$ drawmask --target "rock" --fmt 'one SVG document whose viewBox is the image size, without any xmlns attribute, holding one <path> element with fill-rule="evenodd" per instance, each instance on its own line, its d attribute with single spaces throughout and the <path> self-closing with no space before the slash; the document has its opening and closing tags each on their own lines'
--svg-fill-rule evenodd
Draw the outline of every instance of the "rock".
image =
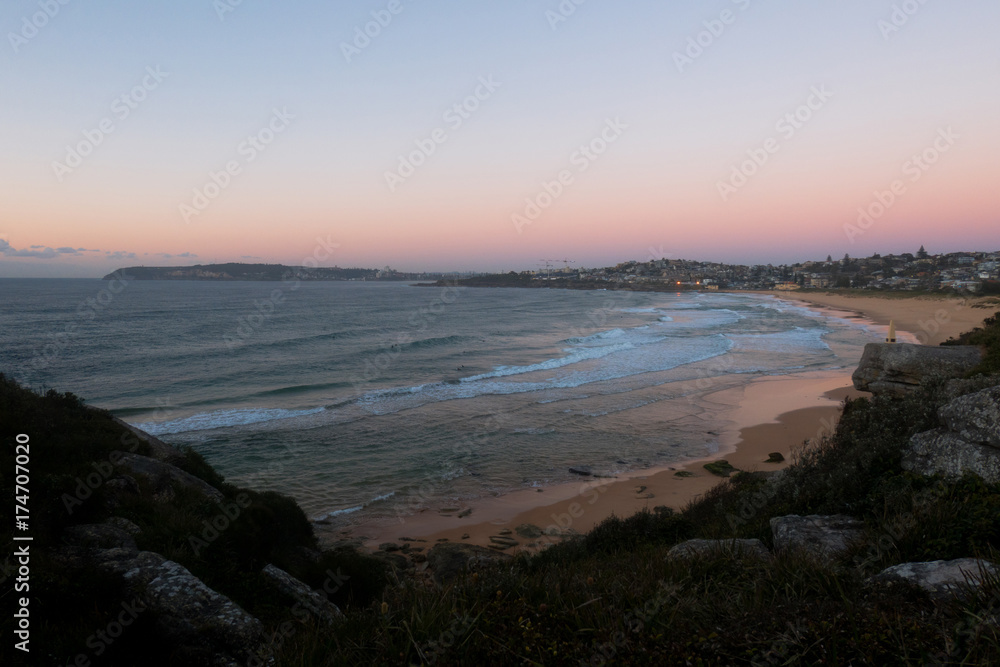
<svg viewBox="0 0 1000 667">
<path fill-rule="evenodd" d="M 457 543 L 444 543 L 435 545 L 427 555 L 429 567 L 433 570 L 434 579 L 440 584 L 448 583 L 461 574 L 478 569 L 491 564 L 508 562 L 512 557 L 487 548 L 472 545 Z"/>
<path fill-rule="evenodd" d="M 378 549 L 383 552 L 391 552 L 400 551 L 401 547 L 394 543 L 390 542 L 380 543 Z"/>
<path fill-rule="evenodd" d="M 973 558 L 962 558 L 957 560 L 905 563 L 887 568 L 873 578 L 877 581 L 905 580 L 915 584 L 929 593 L 931 597 L 940 600 L 964 596 L 972 589 L 977 589 L 982 585 L 983 575 L 992 576 L 1000 575 L 1000 568 L 985 560 Z"/>
<path fill-rule="evenodd" d="M 506 548 L 517 546 L 521 543 L 513 538 L 502 536 L 490 536 L 490 541 L 494 544 L 501 545 Z"/>
<path fill-rule="evenodd" d="M 463 518 L 472 514 L 472 509 L 470 508 L 466 508 L 468 509 L 463 510 L 457 514 L 458 519 L 459 518 Z"/>
<path fill-rule="evenodd" d="M 341 610 L 324 596 L 296 578 L 272 564 L 268 564 L 262 571 L 263 575 L 271 581 L 279 590 L 293 599 L 303 608 L 316 618 L 329 625 L 333 623 L 335 619 L 343 617 Z"/>
<path fill-rule="evenodd" d="M 174 497 L 173 486 L 174 484 L 197 491 L 206 497 L 220 503 L 224 498 L 222 493 L 204 481 L 174 466 L 152 458 L 139 455 L 113 451 L 112 456 L 116 456 L 120 466 L 128 469 L 134 474 L 148 479 L 154 487 L 154 497 L 159 500 L 168 501 Z"/>
<path fill-rule="evenodd" d="M 714 555 L 721 554 L 737 558 L 751 557 L 756 558 L 768 558 L 771 554 L 761 541 L 756 539 L 734 539 L 722 540 L 692 539 L 681 543 L 671 548 L 667 554 L 667 558 L 690 558 L 705 555 Z"/>
<path fill-rule="evenodd" d="M 537 539 L 543 535 L 543 530 L 538 526 L 531 524 L 521 524 L 515 528 L 516 534 L 527 539 Z"/>
<path fill-rule="evenodd" d="M 656 498 L 654 494 L 650 492 L 645 492 L 647 493 L 643 493 L 637 494 L 636 499 L 643 500 L 652 499 Z"/>
<path fill-rule="evenodd" d="M 858 366 L 851 378 L 856 389 L 880 395 L 900 396 L 931 383 L 961 377 L 981 362 L 982 352 L 977 346 L 927 346 L 903 343 L 868 343 Z"/>
<path fill-rule="evenodd" d="M 968 442 L 1000 448 L 1000 386 L 996 386 L 957 398 L 943 406 L 938 413 L 946 428 Z"/>
<path fill-rule="evenodd" d="M 575 467 L 571 467 L 568 469 L 570 473 L 582 476 L 592 476 L 593 474 L 592 468 L 588 466 L 577 466 Z"/>
<path fill-rule="evenodd" d="M 392 569 L 402 572 L 408 570 L 412 567 L 412 562 L 400 552 L 391 552 L 378 551 L 371 553 L 371 557 L 378 559 L 385 563 Z"/>
<path fill-rule="evenodd" d="M 925 476 L 941 475 L 950 479 L 957 479 L 968 473 L 976 474 L 988 483 L 1000 483 L 1000 449 L 966 441 L 953 432 L 942 429 L 915 434 L 904 451 L 901 463 L 903 469 Z"/>
<path fill-rule="evenodd" d="M 108 519 L 105 523 L 112 526 L 119 528 L 132 536 L 138 535 L 141 531 L 141 529 L 138 525 L 131 521 L 122 517 L 115 516 Z"/>
<path fill-rule="evenodd" d="M 148 444 L 150 448 L 152 457 L 156 459 L 170 464 L 174 464 L 184 459 L 184 455 L 182 451 L 173 446 L 168 444 L 152 435 L 125 422 L 117 417 L 111 416 L 111 418 L 114 422 L 128 430 L 140 440 Z"/>
<path fill-rule="evenodd" d="M 673 476 L 682 478 L 695 476 L 694 473 L 690 472 L 691 471 L 681 470 L 683 471 L 678 471 L 673 474 L 675 475 Z"/>
<path fill-rule="evenodd" d="M 153 552 L 131 552 L 125 549 L 110 549 L 96 554 L 101 568 L 121 574 L 129 594 L 135 596 L 143 611 L 148 610 L 155 619 L 158 632 L 168 641 L 193 649 L 200 656 L 186 660 L 186 664 L 244 664 L 254 656 L 265 655 L 263 626 L 259 621 L 225 596 L 211 589 L 181 565 Z"/>
<path fill-rule="evenodd" d="M 780 463 L 785 461 L 785 457 L 779 452 L 773 452 L 775 453 L 770 453 L 768 459 L 764 462 L 769 463 Z"/>
<path fill-rule="evenodd" d="M 104 524 L 82 524 L 66 528 L 63 535 L 64 539 L 69 545 L 86 549 L 104 550 L 109 549 L 121 549 L 132 552 L 139 552 L 132 533 L 121 527 L 106 523 Z M 128 520 L 120 519 L 132 525 L 138 533 L 138 526 Z"/>
<path fill-rule="evenodd" d="M 513 534 L 513 533 L 514 532 L 507 528 L 503 528 L 505 529 L 500 530 L 498 534 L 502 536 L 509 536 Z"/>
<path fill-rule="evenodd" d="M 815 515 L 803 516 L 789 515 L 781 517 L 772 517 L 770 522 L 775 550 L 802 549 L 826 558 L 836 558 L 849 548 L 851 542 L 861 537 L 863 525 L 861 521 L 845 515 L 833 515 L 829 516 Z"/>
<path fill-rule="evenodd" d="M 470 539 L 470 535 L 467 533 L 463 533 L 463 534 L 461 537 L 462 540 Z"/>
<path fill-rule="evenodd" d="M 704 464 L 704 468 L 713 474 L 723 477 L 729 477 L 734 472 L 739 471 L 725 460 L 719 460 L 711 463 Z"/>
</svg>

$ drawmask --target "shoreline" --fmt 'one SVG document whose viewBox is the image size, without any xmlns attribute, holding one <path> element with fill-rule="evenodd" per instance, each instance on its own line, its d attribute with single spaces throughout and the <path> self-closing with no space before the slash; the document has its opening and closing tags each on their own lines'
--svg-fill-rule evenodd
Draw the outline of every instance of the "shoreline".
<svg viewBox="0 0 1000 667">
<path fill-rule="evenodd" d="M 866 395 L 854 389 L 849 375 L 854 369 L 839 369 L 788 376 L 764 376 L 741 387 L 708 393 L 705 398 L 722 406 L 721 421 L 730 425 L 719 432 L 719 451 L 704 457 L 629 472 L 612 478 L 581 477 L 580 481 L 515 491 L 501 496 L 479 498 L 462 506 L 472 513 L 425 510 L 405 518 L 375 520 L 346 528 L 316 526 L 321 541 L 355 540 L 374 551 L 383 543 L 418 542 L 426 548 L 445 541 L 488 547 L 501 532 L 519 543 L 505 553 L 533 552 L 557 541 L 558 537 L 525 538 L 514 532 L 520 526 L 529 525 L 553 535 L 585 533 L 613 514 L 624 518 L 644 509 L 666 506 L 678 512 L 724 480 L 703 468 L 705 463 L 723 459 L 741 471 L 778 471 L 788 466 L 794 451 L 806 441 L 831 433 L 840 415 L 844 399 Z M 908 300 L 832 295 L 802 295 L 753 292 L 804 305 L 829 316 L 866 320 L 880 330 L 895 319 L 899 337 L 934 344 L 979 325 L 989 313 L 962 302 L 923 299 L 915 305 Z M 780 463 L 766 463 L 771 452 L 781 453 L 785 460 Z M 939 308 L 928 311 L 924 306 L 927 301 Z"/>
<path fill-rule="evenodd" d="M 613 514 L 623 518 L 639 511 L 665 505 L 679 511 L 723 480 L 703 468 L 703 464 L 723 459 L 743 471 L 781 470 L 792 460 L 792 451 L 804 441 L 825 433 L 836 423 L 844 396 L 862 395 L 847 384 L 841 371 L 813 372 L 810 377 L 772 376 L 736 389 L 725 389 L 709 394 L 708 398 L 724 407 L 730 427 L 719 433 L 719 451 L 699 458 L 633 471 L 611 478 L 581 477 L 580 482 L 567 482 L 539 489 L 524 489 L 497 497 L 480 498 L 464 506 L 473 512 L 461 518 L 455 513 L 442 513 L 426 510 L 402 520 L 386 519 L 323 534 L 327 538 L 361 540 L 367 549 L 377 550 L 381 543 L 421 541 L 430 545 L 441 540 L 487 547 L 504 529 L 512 531 L 526 524 L 551 533 L 585 533 Z M 520 544 L 507 552 L 535 551 L 551 543 L 552 539 L 526 539 L 512 535 Z M 785 460 L 780 463 L 765 463 L 771 452 L 780 452 Z M 782 414 L 772 415 L 775 401 L 784 406 Z M 680 477 L 678 471 L 691 475 Z"/>
<path fill-rule="evenodd" d="M 898 332 L 910 334 L 915 342 L 926 345 L 938 345 L 949 338 L 982 325 L 984 319 L 1000 308 L 1000 303 L 992 307 L 978 308 L 974 305 L 991 303 L 990 297 L 965 298 L 960 296 L 948 297 L 908 296 L 898 297 L 845 294 L 826 292 L 799 294 L 795 292 L 754 291 L 749 293 L 767 295 L 783 300 L 803 303 L 822 310 L 837 310 L 858 315 L 886 327 L 894 320 Z"/>
</svg>

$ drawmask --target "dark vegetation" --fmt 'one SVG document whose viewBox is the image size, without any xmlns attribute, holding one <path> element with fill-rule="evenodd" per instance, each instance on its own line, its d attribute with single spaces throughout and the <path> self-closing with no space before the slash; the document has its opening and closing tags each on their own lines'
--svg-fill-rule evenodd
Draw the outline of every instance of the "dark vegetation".
<svg viewBox="0 0 1000 667">
<path fill-rule="evenodd" d="M 63 531 L 70 525 L 102 522 L 113 515 L 126 518 L 142 528 L 136 539 L 139 549 L 153 551 L 183 565 L 212 588 L 226 595 L 272 628 L 287 618 L 288 602 L 259 575 L 262 568 L 271 562 L 320 590 L 330 577 L 342 585 L 329 587 L 331 600 L 345 609 L 368 606 L 389 580 L 383 563 L 353 552 L 326 552 L 317 564 L 301 557 L 300 547 L 317 548 L 311 524 L 293 499 L 273 492 L 260 493 L 227 484 L 198 453 L 187 449 L 177 466 L 218 488 L 230 502 L 245 493 L 250 501 L 228 528 L 202 546 L 191 538 L 204 538 L 207 522 L 220 515 L 219 505 L 190 490 L 178 489 L 172 501 L 155 500 L 151 489 L 138 477 L 141 493 L 121 496 L 113 512 L 107 507 L 110 493 L 106 481 L 113 450 L 149 455 L 149 446 L 110 418 L 106 412 L 86 407 L 75 395 L 51 391 L 40 397 L 0 374 L 0 492 L 10 508 L 15 494 L 15 435 L 30 434 L 29 532 L 31 543 L 31 576 L 32 652 L 25 664 L 66 664 L 82 653 L 95 664 L 134 665 L 172 665 L 174 647 L 154 645 L 150 631 L 155 619 L 145 614 L 98 658 L 87 639 L 114 620 L 128 599 L 112 577 L 85 565 L 69 570 L 53 556 L 63 543 Z M 0 527 L 4 551 L 0 556 L 0 577 L 3 581 L 5 656 L 13 653 L 13 610 L 16 597 L 12 588 L 16 572 L 13 516 Z"/>
<path fill-rule="evenodd" d="M 218 511 L 212 503 L 182 492 L 167 504 L 140 496 L 114 511 L 140 525 L 139 546 L 177 561 L 262 620 L 271 632 L 291 619 L 295 632 L 274 642 L 278 665 L 579 665 L 583 664 L 722 665 L 739 664 L 1000 665 L 1000 610 L 1000 579 L 989 580 L 977 595 L 961 602 L 934 602 L 917 589 L 901 584 L 871 584 L 867 578 L 896 563 L 976 556 L 1000 561 L 1000 488 L 973 476 L 951 481 L 914 475 L 900 468 L 901 451 L 914 433 L 938 427 L 937 407 L 947 400 L 945 387 L 931 387 L 901 399 L 875 398 L 847 401 L 835 433 L 796 452 L 791 466 L 779 475 L 740 471 L 679 513 L 665 508 L 605 521 L 587 535 L 552 546 L 540 554 L 479 571 L 442 588 L 420 579 L 385 572 L 380 561 L 349 550 L 325 552 L 320 563 L 302 562 L 296 547 L 317 548 L 310 525 L 294 501 L 281 495 L 240 490 L 225 483 L 196 452 L 187 451 L 181 467 L 221 489 L 228 499 L 247 492 L 254 502 L 218 539 L 195 556 L 187 539 Z M 70 515 L 61 499 L 115 449 L 127 449 L 124 429 L 69 394 L 35 395 L 0 377 L 0 487 L 8 500 L 13 494 L 13 440 L 16 433 L 31 433 L 33 569 L 31 594 L 36 643 L 46 654 L 39 664 L 65 664 L 86 649 L 86 638 L 113 618 L 123 598 L 114 580 L 97 571 L 58 568 L 49 557 L 66 525 L 104 520 L 108 515 L 100 488 Z M 780 515 L 846 513 L 865 522 L 866 543 L 832 563 L 800 553 L 778 553 L 773 559 L 740 561 L 718 557 L 668 561 L 667 548 L 688 538 L 757 538 L 772 547 L 769 518 Z M 333 596 L 347 616 L 331 629 L 302 624 L 288 615 L 289 602 L 263 582 L 259 570 L 272 562 L 319 589 L 333 571 L 350 577 Z M 97 664 L 170 664 L 172 649 L 152 643 L 154 618 L 144 617 Z M 979 378 L 967 383 L 966 392 L 997 384 L 1000 316 L 954 341 L 987 346 L 988 356 Z M 11 554 L 11 528 L 5 524 L 1 535 Z M 5 613 L 4 634 L 10 638 L 10 615 Z M 11 597 L 9 578 L 4 585 L 5 604 Z"/>
<path fill-rule="evenodd" d="M 985 347 L 985 353 L 983 361 L 977 368 L 972 371 L 970 375 L 995 374 L 1000 373 L 1000 311 L 985 320 L 982 326 L 962 334 L 956 338 L 949 339 L 943 345 L 976 345 Z"/>
</svg>

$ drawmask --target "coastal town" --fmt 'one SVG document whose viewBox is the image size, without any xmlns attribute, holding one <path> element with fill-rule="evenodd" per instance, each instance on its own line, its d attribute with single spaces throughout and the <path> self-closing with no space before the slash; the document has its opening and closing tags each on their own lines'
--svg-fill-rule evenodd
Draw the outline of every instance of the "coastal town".
<svg viewBox="0 0 1000 667">
<path fill-rule="evenodd" d="M 838 259 L 828 256 L 825 260 L 777 265 L 745 265 L 663 258 L 643 262 L 631 261 L 605 268 L 574 268 L 568 265 L 543 267 L 518 274 L 523 279 L 529 277 L 533 281 L 588 282 L 685 289 L 770 290 L 830 289 L 835 288 L 873 290 L 948 291 L 1000 294 L 1000 252 L 961 252 L 931 255 L 921 246 L 918 252 L 853 258 L 848 255 Z"/>
</svg>

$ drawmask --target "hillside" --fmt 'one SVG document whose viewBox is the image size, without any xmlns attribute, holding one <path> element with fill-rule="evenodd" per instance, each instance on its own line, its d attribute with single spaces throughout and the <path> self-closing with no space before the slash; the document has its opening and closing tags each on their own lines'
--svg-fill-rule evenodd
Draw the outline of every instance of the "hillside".
<svg viewBox="0 0 1000 667">
<path fill-rule="evenodd" d="M 111 280 L 121 277 L 125 280 L 190 280 L 213 281 L 330 281 L 375 279 L 379 272 L 374 269 L 351 268 L 347 269 L 321 267 L 313 268 L 275 264 L 259 264 L 225 263 L 179 267 L 150 267 L 140 266 L 123 268 L 104 276 L 103 280 Z"/>
</svg>

